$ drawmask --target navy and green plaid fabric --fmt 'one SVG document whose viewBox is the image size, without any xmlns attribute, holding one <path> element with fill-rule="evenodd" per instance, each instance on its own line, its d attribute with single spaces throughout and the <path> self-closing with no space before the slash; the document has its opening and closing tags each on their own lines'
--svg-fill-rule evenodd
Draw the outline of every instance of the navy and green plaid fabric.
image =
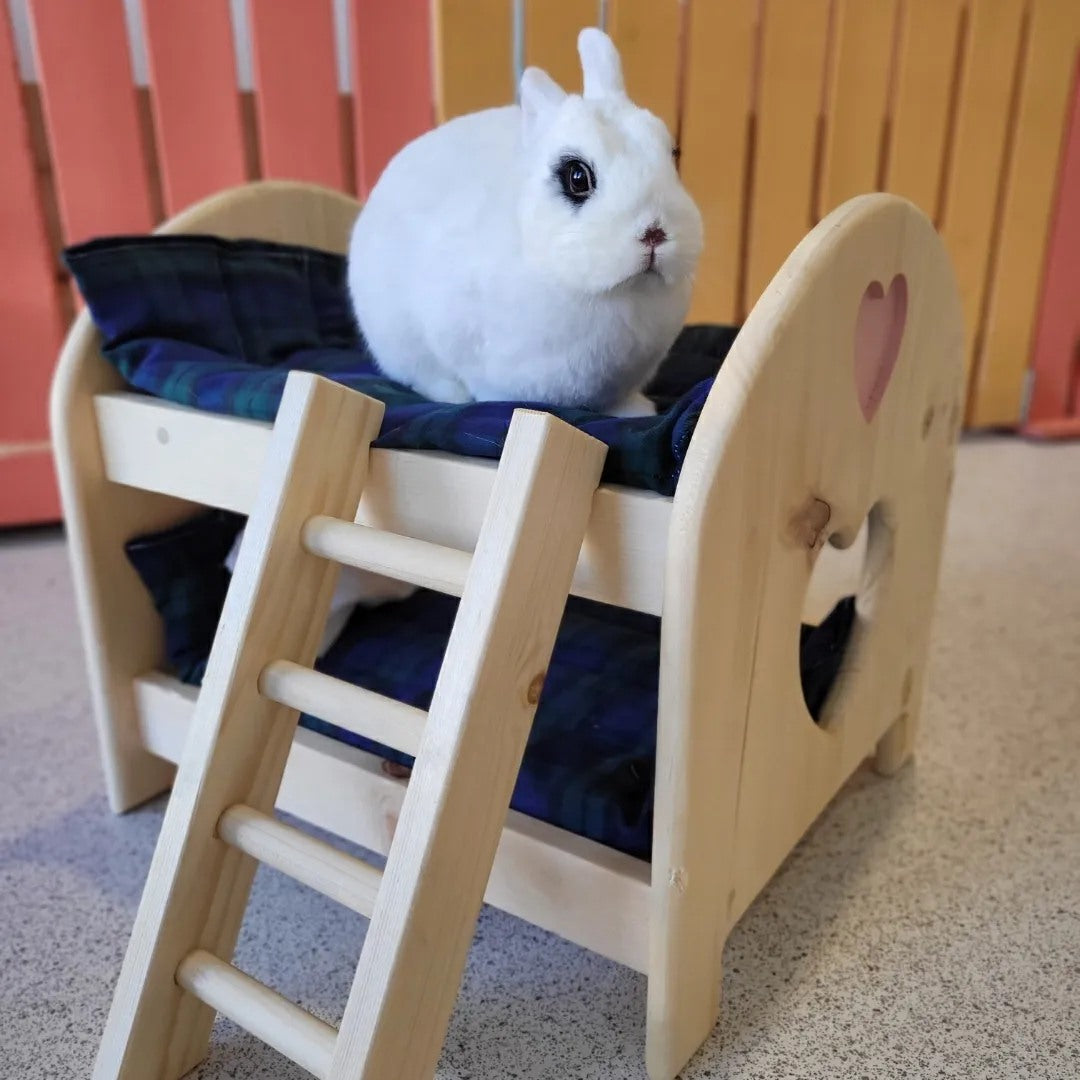
<svg viewBox="0 0 1080 1080">
<path fill-rule="evenodd" d="M 664 411 L 656 417 L 616 418 L 582 409 L 561 409 L 534 403 L 481 402 L 455 406 L 432 402 L 380 374 L 353 321 L 346 288 L 344 257 L 312 249 L 252 240 L 229 241 L 209 236 L 175 235 L 102 238 L 67 250 L 64 257 L 104 338 L 103 351 L 132 387 L 178 403 L 209 411 L 262 420 L 274 419 L 289 370 L 315 371 L 385 402 L 387 407 L 377 446 L 407 449 L 438 450 L 466 456 L 498 458 L 514 408 L 522 405 L 550 411 L 609 445 L 604 475 L 606 480 L 672 495 L 694 427 L 715 374 L 736 335 L 734 327 L 691 327 L 681 336 L 649 392 Z"/>
<path fill-rule="evenodd" d="M 511 804 L 517 810 L 638 857 L 648 857 L 651 844 L 660 632 L 659 618 L 570 597 Z M 128 555 L 150 591 L 165 623 L 168 658 L 178 675 L 188 683 L 201 683 L 230 578 L 221 563 L 243 521 L 236 515 L 214 510 L 166 531 L 129 542 Z M 457 606 L 457 599 L 422 590 L 405 600 L 355 612 L 318 667 L 330 674 L 420 708 L 428 708 Z M 800 661 L 804 693 L 812 715 L 818 716 L 840 665 L 853 622 L 854 606 L 851 600 L 842 602 L 821 627 L 802 627 Z M 300 724 L 408 766 L 409 758 L 309 715 Z"/>
</svg>

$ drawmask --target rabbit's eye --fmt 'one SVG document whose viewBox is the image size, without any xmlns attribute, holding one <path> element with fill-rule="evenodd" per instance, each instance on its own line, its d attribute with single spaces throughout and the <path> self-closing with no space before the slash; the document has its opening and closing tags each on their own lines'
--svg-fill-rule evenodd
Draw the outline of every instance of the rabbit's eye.
<svg viewBox="0 0 1080 1080">
<path fill-rule="evenodd" d="M 579 158 L 566 158 L 561 162 L 556 170 L 556 176 L 561 186 L 564 196 L 575 204 L 580 204 L 589 198 L 595 188 L 595 176 L 590 166 Z"/>
</svg>

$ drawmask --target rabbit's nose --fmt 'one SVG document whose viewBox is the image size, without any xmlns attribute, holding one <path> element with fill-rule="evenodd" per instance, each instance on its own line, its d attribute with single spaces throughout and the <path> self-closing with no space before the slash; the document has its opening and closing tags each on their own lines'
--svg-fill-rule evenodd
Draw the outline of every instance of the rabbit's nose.
<svg viewBox="0 0 1080 1080">
<path fill-rule="evenodd" d="M 664 243 L 668 238 L 666 231 L 662 228 L 658 222 L 655 222 L 648 227 L 640 238 L 642 243 L 649 247 L 654 249 Z"/>
</svg>

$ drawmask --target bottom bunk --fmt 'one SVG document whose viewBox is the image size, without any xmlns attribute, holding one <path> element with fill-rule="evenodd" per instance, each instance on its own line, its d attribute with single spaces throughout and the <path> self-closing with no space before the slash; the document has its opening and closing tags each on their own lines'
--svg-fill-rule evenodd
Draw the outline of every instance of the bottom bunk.
<svg viewBox="0 0 1080 1080">
<path fill-rule="evenodd" d="M 485 896 L 485 902 L 644 974 L 648 969 L 649 863 L 513 810 L 509 812 Z M 380 856 L 389 852 L 408 782 L 386 775 L 379 757 L 317 732 L 301 728 L 295 737 L 276 807 Z M 152 672 L 133 680 L 139 736 L 145 750 L 174 765 L 180 761 L 199 690 L 161 672 Z"/>
<path fill-rule="evenodd" d="M 661 620 L 654 616 L 572 596 L 568 602 L 511 805 L 514 810 L 640 859 L 649 858 L 652 838 Z M 240 515 L 211 510 L 164 531 L 133 539 L 126 546 L 128 557 L 148 590 L 163 621 L 167 661 L 181 682 L 196 686 L 202 681 L 230 578 L 223 561 L 244 521 Z M 369 608 L 358 606 L 317 663 L 320 671 L 418 710 L 428 710 L 458 604 L 457 598 L 421 588 L 408 597 Z M 839 672 L 855 620 L 855 600 L 845 597 L 816 625 L 804 624 L 800 636 L 800 673 L 808 711 L 817 719 Z M 389 774 L 406 775 L 413 758 L 355 733 L 313 708 L 301 717 L 300 726 L 384 758 Z"/>
</svg>

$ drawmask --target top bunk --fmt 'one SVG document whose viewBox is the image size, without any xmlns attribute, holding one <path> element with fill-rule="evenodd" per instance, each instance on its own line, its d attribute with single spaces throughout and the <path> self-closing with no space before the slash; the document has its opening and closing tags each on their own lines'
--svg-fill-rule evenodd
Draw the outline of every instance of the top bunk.
<svg viewBox="0 0 1080 1080">
<path fill-rule="evenodd" d="M 427 402 L 368 368 L 343 296 L 343 253 L 360 204 L 347 196 L 302 183 L 265 182 L 223 192 L 168 221 L 155 237 L 111 237 L 68 251 L 67 259 L 88 303 L 67 341 L 54 393 L 54 429 L 61 441 L 98 443 L 107 481 L 242 515 L 253 505 L 280 390 L 290 366 L 316 371 L 386 402 L 383 434 L 373 449 L 370 479 L 356 521 L 466 552 L 475 546 L 513 404 L 483 403 L 454 407 Z M 734 327 L 687 329 L 655 382 L 659 417 L 620 419 L 580 410 L 552 410 L 609 445 L 605 482 L 598 490 L 572 589 L 575 595 L 656 615 L 661 613 L 672 497 L 683 460 L 718 367 L 735 337 Z M 85 405 L 81 426 L 69 413 Z"/>
<path fill-rule="evenodd" d="M 247 514 L 254 503 L 273 426 L 268 422 L 213 414 L 127 391 L 95 393 L 92 404 L 107 480 L 197 504 Z M 497 462 L 431 451 L 373 449 L 368 480 L 355 521 L 380 529 L 465 551 L 474 548 L 497 469 Z M 671 497 L 618 485 L 603 484 L 597 491 L 571 591 L 576 595 L 657 615 L 661 613 Z"/>
</svg>

